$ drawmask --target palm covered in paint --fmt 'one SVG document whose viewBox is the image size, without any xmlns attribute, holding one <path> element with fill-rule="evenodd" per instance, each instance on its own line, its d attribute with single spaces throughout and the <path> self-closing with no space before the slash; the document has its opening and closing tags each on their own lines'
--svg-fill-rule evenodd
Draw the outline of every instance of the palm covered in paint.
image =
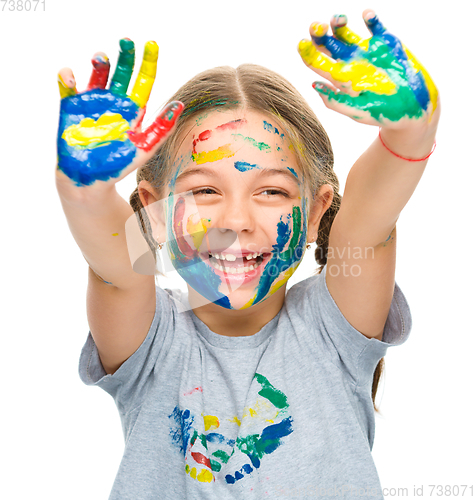
<svg viewBox="0 0 476 500">
<path fill-rule="evenodd" d="M 141 132 L 141 123 L 155 78 L 157 64 L 158 48 L 155 42 L 148 42 L 145 48 L 143 62 L 136 82 L 130 96 L 127 95 L 127 89 L 133 72 L 135 53 L 133 41 L 124 38 L 120 43 L 121 50 L 116 70 L 107 90 L 105 89 L 109 74 L 110 65 L 107 57 L 100 52 L 93 57 L 93 72 L 86 92 L 76 93 L 75 82 L 71 70 L 67 69 L 61 71 L 58 79 L 61 97 L 60 119 L 58 133 L 58 168 L 79 186 L 92 185 L 96 180 L 116 182 L 143 163 L 152 155 L 151 150 L 165 139 L 175 122 L 183 107 L 181 103 L 173 102 L 166 106 L 154 123 L 145 131 Z"/>
<path fill-rule="evenodd" d="M 347 27 L 347 17 L 335 15 L 331 23 L 333 36 L 327 35 L 328 25 L 315 23 L 310 28 L 312 41 L 302 39 L 298 49 L 303 60 L 313 71 L 329 80 L 333 85 L 317 82 L 312 85 L 319 92 L 326 106 L 359 122 L 383 127 L 398 128 L 408 125 L 408 120 L 420 122 L 429 122 L 437 108 L 438 92 L 431 78 L 425 69 L 397 37 L 388 32 L 373 11 L 364 11 L 364 19 L 372 36 L 365 41 Z"/>
</svg>

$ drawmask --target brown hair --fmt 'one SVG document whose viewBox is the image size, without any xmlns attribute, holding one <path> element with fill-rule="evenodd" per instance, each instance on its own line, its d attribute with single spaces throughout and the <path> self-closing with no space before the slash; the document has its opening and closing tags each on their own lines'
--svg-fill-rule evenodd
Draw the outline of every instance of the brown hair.
<svg viewBox="0 0 476 500">
<path fill-rule="evenodd" d="M 323 184 L 330 184 L 334 190 L 333 202 L 320 221 L 315 257 L 321 271 L 327 261 L 330 228 L 340 206 L 339 184 L 333 168 L 333 153 L 330 141 L 324 129 L 309 105 L 297 90 L 285 79 L 278 74 L 262 66 L 251 64 L 244 64 L 234 68 L 227 66 L 213 68 L 197 75 L 181 87 L 170 99 L 180 101 L 184 104 L 184 111 L 178 119 L 176 129 L 160 147 L 154 157 L 137 171 L 137 184 L 142 180 L 147 180 L 158 190 L 164 187 L 174 174 L 173 165 L 176 152 L 180 146 L 179 142 L 186 132 L 210 113 L 216 111 L 234 109 L 248 109 L 267 114 L 283 126 L 293 147 L 307 186 L 314 195 Z M 155 255 L 157 242 L 151 238 L 150 227 L 136 187 L 130 198 L 130 203 L 139 218 L 144 231 L 144 235 Z M 372 397 L 376 412 L 375 399 L 378 383 L 383 366 L 383 357 L 375 369 L 372 390 Z"/>
</svg>

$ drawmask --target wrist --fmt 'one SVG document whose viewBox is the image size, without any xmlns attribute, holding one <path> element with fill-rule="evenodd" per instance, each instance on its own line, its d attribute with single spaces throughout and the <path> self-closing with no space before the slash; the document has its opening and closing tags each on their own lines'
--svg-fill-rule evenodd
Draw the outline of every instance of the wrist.
<svg viewBox="0 0 476 500">
<path fill-rule="evenodd" d="M 426 159 L 433 152 L 435 144 L 436 131 L 398 130 L 394 130 L 383 128 L 379 132 L 382 146 L 389 150 L 393 154 L 403 159 L 412 160 L 419 160 Z"/>
</svg>

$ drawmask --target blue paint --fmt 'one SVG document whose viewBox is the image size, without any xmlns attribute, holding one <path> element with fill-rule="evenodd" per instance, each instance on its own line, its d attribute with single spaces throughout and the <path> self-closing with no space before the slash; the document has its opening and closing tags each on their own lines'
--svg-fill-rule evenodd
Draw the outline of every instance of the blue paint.
<svg viewBox="0 0 476 500">
<path fill-rule="evenodd" d="M 191 415 L 188 409 L 181 411 L 179 407 L 176 406 L 168 418 L 172 420 L 172 424 L 170 428 L 170 435 L 174 444 L 178 446 L 185 457 L 188 444 L 190 441 L 193 428 L 192 426 L 194 419 Z"/>
<path fill-rule="evenodd" d="M 250 170 L 254 168 L 260 169 L 262 167 L 260 167 L 256 164 L 251 164 L 247 162 L 242 161 L 238 161 L 234 163 L 234 167 L 241 172 L 244 172 Z"/>
<path fill-rule="evenodd" d="M 343 61 L 348 61 L 354 58 L 359 53 L 363 52 L 358 45 L 349 45 L 339 40 L 332 36 L 329 36 L 327 33 L 320 37 L 318 36 L 311 36 L 314 43 L 319 46 L 324 46 L 329 52 L 334 59 L 339 59 Z"/>
<path fill-rule="evenodd" d="M 254 470 L 249 464 L 245 464 L 239 471 L 235 471 L 235 475 L 229 474 L 228 473 L 225 477 L 225 481 L 229 484 L 233 484 L 238 480 L 243 478 L 245 474 L 249 474 Z"/>
<path fill-rule="evenodd" d="M 376 15 L 375 17 L 366 21 L 367 25 L 373 36 L 369 42 L 369 50 L 367 51 L 361 48 L 356 44 L 352 45 L 347 44 L 332 36 L 326 34 L 322 37 L 312 36 L 312 40 L 318 45 L 326 47 L 333 58 L 343 61 L 348 62 L 353 59 L 356 60 L 362 59 L 368 61 L 376 67 L 383 68 L 392 78 L 399 85 L 407 85 L 400 75 L 404 72 L 409 85 L 422 109 L 427 110 L 430 100 L 429 92 L 421 72 L 416 73 L 409 63 L 407 55 L 399 38 L 388 32 Z M 383 66 L 379 60 L 382 56 L 382 52 L 380 48 L 383 45 L 387 46 L 397 63 L 391 67 Z"/>
<path fill-rule="evenodd" d="M 279 252 L 282 252 L 285 245 L 288 241 L 290 237 L 291 233 L 291 229 L 289 222 L 291 218 L 290 214 L 287 215 L 288 222 L 283 222 L 281 215 L 280 221 L 277 226 L 277 233 L 278 233 L 276 245 L 272 245 L 274 249 Z"/>
<path fill-rule="evenodd" d="M 263 121 L 264 127 L 264 129 L 271 133 L 275 133 L 276 134 L 282 139 L 284 139 L 284 133 L 282 133 L 280 134 L 279 130 L 271 124 L 265 121 Z"/>
<path fill-rule="evenodd" d="M 178 199 L 174 208 L 173 204 L 174 200 L 174 195 L 169 195 L 168 200 L 168 204 L 167 245 L 167 249 L 173 265 L 180 276 L 195 290 L 201 295 L 216 304 L 228 309 L 232 308 L 228 297 L 220 292 L 219 288 L 222 283 L 221 279 L 200 257 L 197 250 L 193 250 L 192 255 L 184 255 L 180 249 L 178 244 L 177 237 L 174 233 L 173 226 L 173 222 L 175 219 L 175 213 L 185 201 L 182 197 Z M 181 242 L 186 243 L 182 238 Z"/>
<path fill-rule="evenodd" d="M 287 167 L 290 172 L 298 179 L 299 179 L 298 175 L 295 170 L 291 167 Z"/>
<path fill-rule="evenodd" d="M 304 253 L 307 235 L 307 199 L 303 196 L 302 211 L 302 230 L 299 228 L 300 233 L 298 242 L 295 248 L 290 251 L 288 250 L 283 252 L 283 248 L 287 243 L 291 235 L 290 218 L 288 214 L 288 222 L 279 221 L 277 228 L 278 234 L 277 240 L 277 244 L 273 246 L 273 250 L 271 258 L 266 265 L 258 284 L 258 291 L 253 304 L 257 304 L 266 297 L 272 284 L 279 275 L 301 260 Z"/>
<path fill-rule="evenodd" d="M 137 148 L 128 138 L 124 141 L 116 140 L 96 146 L 86 147 L 69 146 L 62 137 L 64 131 L 71 126 L 79 124 L 84 118 L 91 118 L 96 120 L 105 113 L 112 114 L 118 113 L 126 120 L 130 122 L 137 117 L 139 108 L 132 100 L 125 96 L 118 96 L 105 89 L 93 89 L 93 90 L 62 99 L 61 104 L 57 143 L 58 147 L 58 168 L 62 171 L 79 186 L 92 184 L 97 180 L 105 181 L 119 176 L 125 167 L 129 165 L 136 156 Z"/>
<path fill-rule="evenodd" d="M 232 447 L 235 445 L 235 440 L 226 438 L 226 437 L 221 434 L 217 433 L 208 433 L 206 436 L 206 440 L 211 443 L 216 443 L 225 444 Z"/>
</svg>

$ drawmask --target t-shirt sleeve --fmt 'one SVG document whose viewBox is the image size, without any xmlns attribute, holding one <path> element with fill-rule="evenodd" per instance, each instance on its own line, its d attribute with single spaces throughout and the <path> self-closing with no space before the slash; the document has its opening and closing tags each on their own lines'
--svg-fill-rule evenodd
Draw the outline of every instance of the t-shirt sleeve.
<svg viewBox="0 0 476 500">
<path fill-rule="evenodd" d="M 172 303 L 167 292 L 157 287 L 156 292 L 156 305 L 155 314 L 147 336 L 139 347 L 119 368 L 114 374 L 107 374 L 102 366 L 96 345 L 90 332 L 82 349 L 79 362 L 79 374 L 81 381 L 87 385 L 98 386 L 107 392 L 113 397 L 118 408 L 121 412 L 126 413 L 131 409 L 141 404 L 145 396 L 150 376 L 153 371 L 160 353 L 168 348 L 172 340 L 173 329 L 169 328 L 173 316 Z"/>
<path fill-rule="evenodd" d="M 382 340 L 366 337 L 352 326 L 343 315 L 328 290 L 325 277 L 327 266 L 321 272 L 317 277 L 317 281 L 309 282 L 308 289 L 313 317 L 318 326 L 325 347 L 331 354 L 332 359 L 348 374 L 356 386 L 367 386 L 371 383 L 377 363 L 386 353 L 387 349 L 392 346 L 400 345 L 406 341 L 410 332 L 412 323 L 410 310 L 407 302 L 400 288 L 395 284 L 393 297 L 384 329 Z"/>
</svg>

